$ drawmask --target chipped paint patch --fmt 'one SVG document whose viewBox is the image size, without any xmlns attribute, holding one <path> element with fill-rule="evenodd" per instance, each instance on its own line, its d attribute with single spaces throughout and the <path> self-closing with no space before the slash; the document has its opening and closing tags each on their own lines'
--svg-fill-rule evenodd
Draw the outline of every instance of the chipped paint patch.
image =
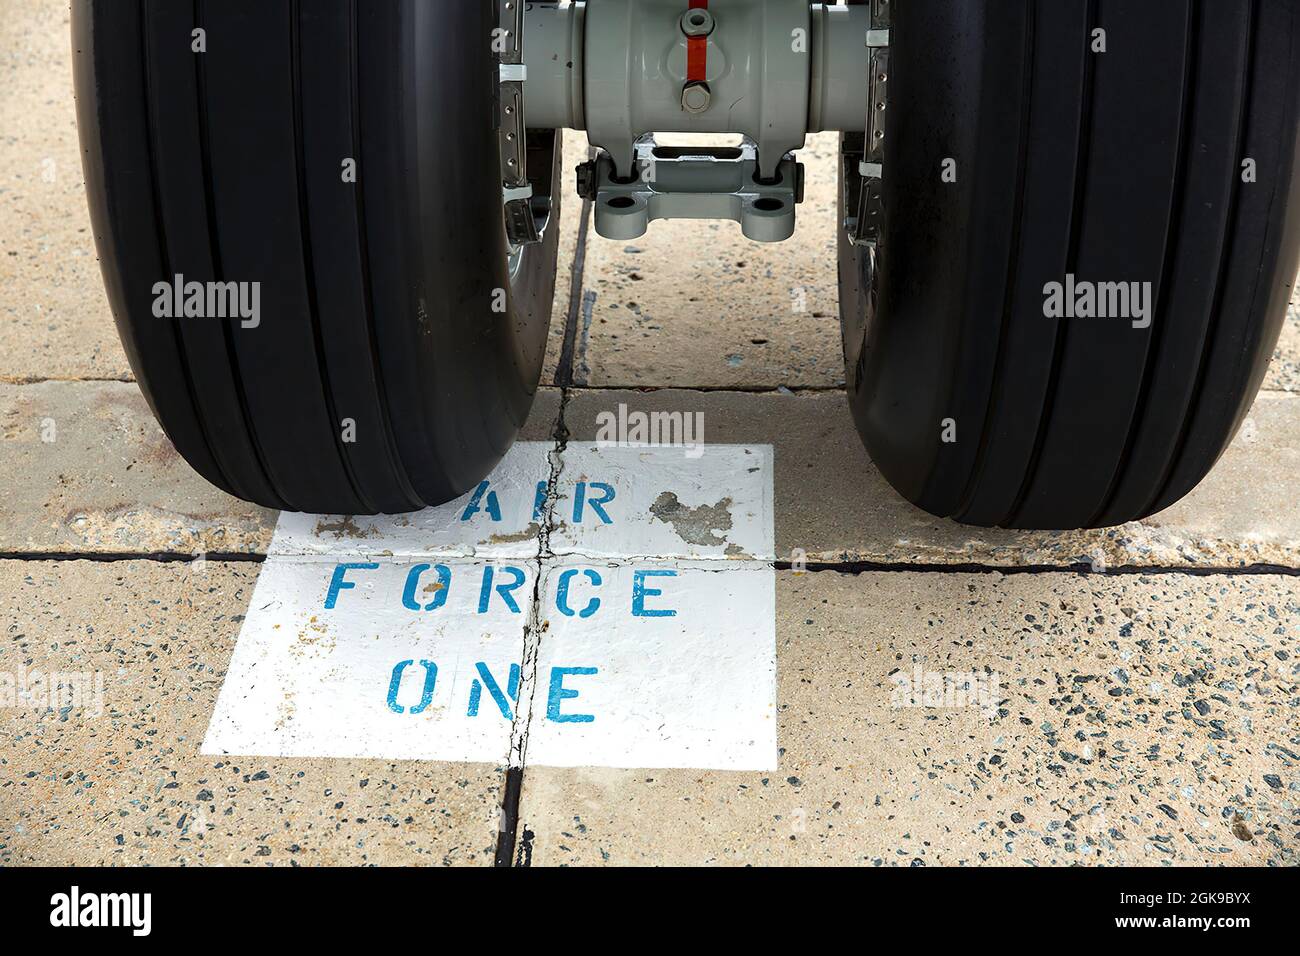
<svg viewBox="0 0 1300 956">
<path fill-rule="evenodd" d="M 678 449 L 523 443 L 483 483 L 456 502 L 412 515 L 367 517 L 282 515 L 259 579 L 204 744 L 204 753 L 318 757 L 371 757 L 584 766 L 768 769 L 776 767 L 775 650 L 771 449 L 767 446 L 709 446 L 702 459 L 686 459 Z"/>
<path fill-rule="evenodd" d="M 725 532 L 731 530 L 732 522 L 730 512 L 731 498 L 724 498 L 715 505 L 690 508 L 683 506 L 673 491 L 665 491 L 658 496 L 650 509 L 651 514 L 660 520 L 672 525 L 679 536 L 689 544 L 712 545 L 726 542 Z"/>
<path fill-rule="evenodd" d="M 364 531 L 358 527 L 353 516 L 342 516 L 332 521 L 325 517 L 319 519 L 314 532 L 318 535 L 332 534 L 335 540 L 342 540 L 346 538 L 357 538 L 373 536 L 375 532 L 373 528 Z"/>
</svg>

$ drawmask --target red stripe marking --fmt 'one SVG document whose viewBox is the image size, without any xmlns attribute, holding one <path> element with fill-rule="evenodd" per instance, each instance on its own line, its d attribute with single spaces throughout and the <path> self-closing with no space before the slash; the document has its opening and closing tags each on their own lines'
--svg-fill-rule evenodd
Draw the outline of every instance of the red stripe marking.
<svg viewBox="0 0 1300 956">
<path fill-rule="evenodd" d="M 705 82 L 707 75 L 707 62 L 708 38 L 704 36 L 688 37 L 688 63 L 687 78 L 689 82 Z M 689 9 L 707 9 L 709 0 L 690 0 Z"/>
</svg>

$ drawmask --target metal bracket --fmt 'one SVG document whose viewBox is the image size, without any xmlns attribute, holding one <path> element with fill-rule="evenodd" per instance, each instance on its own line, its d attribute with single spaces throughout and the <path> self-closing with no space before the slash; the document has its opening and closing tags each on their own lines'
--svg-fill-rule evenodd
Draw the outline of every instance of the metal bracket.
<svg viewBox="0 0 1300 956">
<path fill-rule="evenodd" d="M 523 61 L 524 0 L 498 0 L 496 43 L 500 46 L 499 87 L 499 127 L 505 228 L 511 245 L 516 247 L 541 241 L 530 203 L 532 189 L 527 177 L 526 160 L 526 129 L 523 105 L 527 69 Z"/>
<path fill-rule="evenodd" d="M 845 227 L 853 244 L 874 247 L 879 240 L 884 215 L 883 164 L 890 52 L 890 0 L 871 0 L 871 26 L 866 35 L 866 45 L 871 48 L 869 90 L 863 149 L 858 166 L 861 182 L 857 192 L 857 204 L 845 208 L 855 208 L 857 213 L 846 221 Z M 850 190 L 848 199 L 854 191 Z"/>
<path fill-rule="evenodd" d="M 770 183 L 760 181 L 756 145 L 748 140 L 739 147 L 718 148 L 661 146 L 649 135 L 635 142 L 635 177 L 619 181 L 614 161 L 603 149 L 594 163 L 579 167 L 579 189 L 594 199 L 596 232 L 604 238 L 629 241 L 644 234 L 650 221 L 661 219 L 730 219 L 739 223 L 743 234 L 751 240 L 768 242 L 783 241 L 794 233 L 796 205 L 803 200 L 803 166 L 787 153 L 778 165 L 778 177 Z"/>
</svg>

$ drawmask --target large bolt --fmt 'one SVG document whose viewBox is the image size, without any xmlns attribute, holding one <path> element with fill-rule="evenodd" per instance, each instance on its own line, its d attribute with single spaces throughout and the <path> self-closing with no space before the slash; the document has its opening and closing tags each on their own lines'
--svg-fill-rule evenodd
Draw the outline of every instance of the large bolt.
<svg viewBox="0 0 1300 956">
<path fill-rule="evenodd" d="M 699 81 L 693 81 L 685 84 L 682 91 L 681 104 L 683 111 L 692 114 L 701 114 L 709 109 L 711 102 L 711 91 L 707 82 Z"/>
<path fill-rule="evenodd" d="M 697 37 L 708 36 L 714 31 L 715 21 L 712 15 L 706 8 L 693 8 L 682 15 L 679 22 L 682 32 L 689 37 Z"/>
</svg>

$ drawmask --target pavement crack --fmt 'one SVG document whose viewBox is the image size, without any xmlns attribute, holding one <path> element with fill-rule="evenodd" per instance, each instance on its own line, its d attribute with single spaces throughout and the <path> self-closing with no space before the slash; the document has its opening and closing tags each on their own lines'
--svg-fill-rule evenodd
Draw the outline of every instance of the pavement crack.
<svg viewBox="0 0 1300 956">
<path fill-rule="evenodd" d="M 971 562 L 961 563 L 885 562 L 865 560 L 810 561 L 796 565 L 789 561 L 772 561 L 770 557 L 746 555 L 712 557 L 701 555 L 686 559 L 667 554 L 627 554 L 611 555 L 571 549 L 560 556 L 548 551 L 547 559 L 559 557 L 583 559 L 590 561 L 688 560 L 689 566 L 711 569 L 713 564 L 720 570 L 755 563 L 783 571 L 831 572 L 845 574 L 879 573 L 956 574 L 1075 574 L 1088 576 L 1179 575 L 1202 577 L 1217 576 L 1261 576 L 1300 577 L 1300 567 L 1261 563 L 1231 566 L 1215 565 L 1125 565 L 1096 569 L 1087 563 L 1016 565 L 1000 565 Z M 263 552 L 192 552 L 20 551 L 0 551 L 0 561 L 39 563 L 89 562 L 98 563 L 137 562 L 189 564 L 201 559 L 210 564 L 262 564 L 269 557 Z M 449 555 L 412 552 L 384 555 L 391 560 L 414 560 L 432 557 L 474 557 L 470 555 Z M 299 559 L 314 557 L 328 561 L 328 556 L 301 554 L 276 554 L 280 557 Z"/>
<path fill-rule="evenodd" d="M 82 561 L 104 563 L 120 562 L 191 563 L 201 559 L 211 563 L 264 563 L 268 555 L 260 552 L 181 552 L 158 551 L 145 552 L 73 551 L 0 551 L 0 561 L 49 562 L 73 562 Z"/>
<path fill-rule="evenodd" d="M 525 839 L 518 862 L 515 857 L 523 779 L 536 685 L 537 666 L 545 625 L 541 619 L 545 576 L 555 556 L 550 542 L 558 499 L 558 484 L 570 435 L 565 419 L 574 383 L 574 367 L 583 290 L 587 241 L 593 213 L 591 200 L 584 200 L 580 213 L 578 234 L 570 280 L 569 299 L 562 345 L 554 380 L 560 391 L 560 402 L 551 437 L 554 444 L 548 455 L 548 473 L 544 509 L 537 532 L 536 574 L 529 613 L 525 624 L 520 681 L 513 722 L 495 861 L 497 867 L 526 866 L 531 862 L 531 833 L 525 829 Z M 588 159 L 595 159 L 596 149 L 589 146 Z"/>
<path fill-rule="evenodd" d="M 526 843 L 518 861 L 515 856 L 523 778 L 537 684 L 538 661 L 547 623 L 543 618 L 543 602 L 546 577 L 556 556 L 551 546 L 551 536 L 555 526 L 555 512 L 559 499 L 558 488 L 569 438 L 565 417 L 570 396 L 569 388 L 561 390 L 560 404 L 552 434 L 553 446 L 548 453 L 548 471 L 543 512 L 538 523 L 535 575 L 529 610 L 524 627 L 518 694 L 512 722 L 506 781 L 501 810 L 501 823 L 495 857 L 495 866 L 526 865 L 531 858 L 531 847 Z"/>
<path fill-rule="evenodd" d="M 1220 576 L 1300 576 L 1300 568 L 1269 564 L 1254 564 L 1234 566 L 1159 566 L 1127 565 L 1096 568 L 1087 563 L 1060 564 L 1006 565 L 971 563 L 939 563 L 887 562 L 847 560 L 826 562 L 803 562 L 797 565 L 789 561 L 778 561 L 773 564 L 777 571 L 828 572 L 857 575 L 867 573 L 972 574 L 1074 574 L 1086 576 L 1179 575 L 1203 577 Z"/>
<path fill-rule="evenodd" d="M 537 659 L 546 624 L 543 618 L 543 601 L 546 576 L 555 557 L 550 541 L 555 521 L 555 510 L 558 500 L 558 484 L 563 468 L 563 456 L 568 440 L 562 436 L 565 401 L 562 397 L 556 432 L 556 444 L 547 455 L 549 464 L 544 505 L 537 537 L 536 573 L 532 592 L 530 609 L 525 626 L 519 695 L 512 732 L 510 765 L 522 767 L 525 763 L 533 700 L 536 684 Z"/>
</svg>

